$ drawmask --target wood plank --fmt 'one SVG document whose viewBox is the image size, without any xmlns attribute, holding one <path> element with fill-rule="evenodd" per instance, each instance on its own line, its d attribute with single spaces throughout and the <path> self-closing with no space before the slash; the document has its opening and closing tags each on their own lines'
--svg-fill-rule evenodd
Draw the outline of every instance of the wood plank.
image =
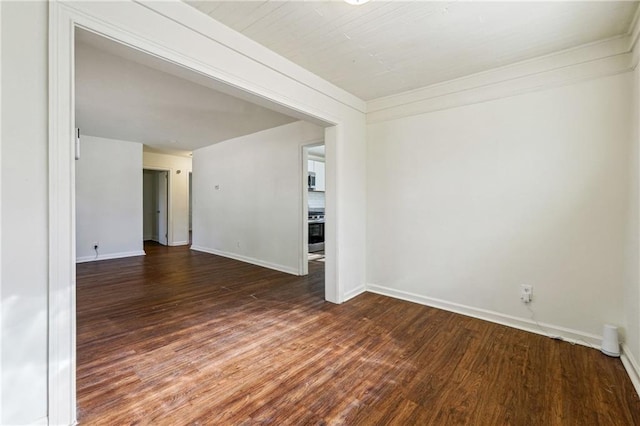
<svg viewBox="0 0 640 426">
<path fill-rule="evenodd" d="M 146 244 L 147 256 L 77 265 L 78 358 L 77 381 L 80 424 L 346 424 L 543 424 L 640 424 L 640 402 L 619 360 L 605 356 L 597 351 L 440 310 L 368 293 L 339 306 L 323 301 L 324 264 L 311 261 L 308 277 L 298 277 L 183 248 Z"/>
</svg>

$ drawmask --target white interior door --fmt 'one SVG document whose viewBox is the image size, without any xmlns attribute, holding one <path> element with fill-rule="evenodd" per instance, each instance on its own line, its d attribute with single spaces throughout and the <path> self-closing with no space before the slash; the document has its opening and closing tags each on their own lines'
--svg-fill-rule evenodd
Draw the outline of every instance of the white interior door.
<svg viewBox="0 0 640 426">
<path fill-rule="evenodd" d="M 158 242 L 164 245 L 168 245 L 168 171 L 158 171 L 157 190 L 157 210 Z"/>
</svg>

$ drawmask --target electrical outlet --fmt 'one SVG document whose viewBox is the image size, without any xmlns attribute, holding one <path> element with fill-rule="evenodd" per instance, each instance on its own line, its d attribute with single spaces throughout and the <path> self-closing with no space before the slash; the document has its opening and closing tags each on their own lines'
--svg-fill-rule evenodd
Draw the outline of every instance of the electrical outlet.
<svg viewBox="0 0 640 426">
<path fill-rule="evenodd" d="M 521 285 L 521 293 L 520 298 L 523 303 L 530 303 L 532 300 L 532 293 L 533 289 L 532 285 Z"/>
</svg>

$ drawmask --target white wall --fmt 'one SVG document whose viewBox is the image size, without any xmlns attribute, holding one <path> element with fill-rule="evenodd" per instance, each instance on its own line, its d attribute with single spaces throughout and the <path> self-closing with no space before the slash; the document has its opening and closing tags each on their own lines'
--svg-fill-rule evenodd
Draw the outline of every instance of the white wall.
<svg viewBox="0 0 640 426">
<path fill-rule="evenodd" d="M 56 232 L 56 228 L 48 229 L 47 98 L 47 49 L 48 27 L 46 2 L 0 2 L 2 10 L 2 185 L 2 330 L 2 424 L 17 424 L 37 421 L 46 415 L 47 308 L 48 258 L 64 272 L 72 260 L 48 251 L 47 235 L 68 245 Z M 365 231 L 363 217 L 367 207 L 364 191 L 365 183 L 365 137 L 363 109 L 353 107 L 354 102 L 318 78 L 191 9 L 188 5 L 160 2 L 151 4 L 81 2 L 50 7 L 79 8 L 83 11 L 72 17 L 90 27 L 102 22 L 100 29 L 117 37 L 114 29 L 126 28 L 132 43 L 153 39 L 145 47 L 154 52 L 159 49 L 176 52 L 171 58 L 177 61 L 185 61 L 200 71 L 298 109 L 341 124 L 340 128 L 328 130 L 327 158 L 336 160 L 327 183 L 335 198 L 327 200 L 327 213 L 336 220 L 327 245 L 340 248 L 335 265 L 327 264 L 327 275 L 349 295 L 358 290 L 364 282 L 365 262 Z M 60 341 L 61 362 L 53 364 L 53 378 L 59 382 L 68 380 L 69 347 L 67 334 L 56 334 Z M 52 412 L 58 410 L 58 418 L 65 418 L 69 396 L 50 394 Z M 61 302 L 67 301 L 73 289 L 72 282 L 68 280 L 56 286 Z M 57 200 L 68 200 L 69 186 L 59 188 L 58 197 L 51 200 L 54 207 Z M 70 175 L 65 168 L 60 176 L 52 172 L 53 187 Z M 65 318 L 74 311 L 64 308 L 53 312 L 63 318 L 59 323 L 71 322 Z M 69 21 L 51 28 L 56 36 L 69 27 Z M 464 130 L 450 124 L 453 133 Z M 605 101 L 613 95 L 604 93 Z M 60 55 L 61 60 L 71 55 Z"/>
<path fill-rule="evenodd" d="M 313 191 L 308 191 L 308 205 L 309 209 L 325 209 L 325 192 Z"/>
<path fill-rule="evenodd" d="M 76 256 L 78 262 L 143 255 L 142 194 L 142 145 L 139 143 L 87 136 L 81 136 L 81 157 L 76 162 Z M 95 242 L 99 243 L 98 254 L 93 247 Z"/>
<path fill-rule="evenodd" d="M 297 122 L 213 145 L 194 151 L 193 198 L 193 249 L 209 252 L 238 259 L 292 273 L 300 273 L 301 237 L 303 222 L 303 186 L 305 179 L 302 175 L 302 145 L 314 141 L 321 141 L 324 136 L 323 128 L 304 122 Z"/>
<path fill-rule="evenodd" d="M 189 200 L 188 179 L 189 173 L 192 169 L 192 159 L 186 157 L 149 152 L 144 151 L 143 154 L 143 168 L 169 170 L 169 221 L 168 240 L 170 246 L 185 245 L 189 243 Z"/>
<path fill-rule="evenodd" d="M 625 351 L 636 369 L 636 374 L 640 375 L 640 270 L 639 230 L 640 200 L 640 116 L 640 70 L 636 67 L 633 73 L 631 121 L 631 131 L 632 135 L 631 152 L 629 158 L 630 167 L 629 182 L 629 201 L 626 255 L 624 304 L 626 319 Z"/>
<path fill-rule="evenodd" d="M 47 315 L 48 253 L 47 236 L 48 232 L 47 89 L 47 2 L 0 2 L 1 11 L 2 93 L 2 157 L 1 162 L 2 227 L 1 272 L 2 317 L 0 335 L 2 354 L 2 418 L 0 424 L 29 424 L 47 416 Z"/>
<path fill-rule="evenodd" d="M 631 73 L 627 73 L 553 89 L 368 125 L 368 169 L 367 278 L 373 290 L 515 324 L 532 326 L 529 313 L 518 297 L 521 283 L 534 286 L 534 302 L 530 304 L 538 321 L 573 330 L 580 336 L 600 335 L 604 323 L 624 325 L 623 300 L 623 266 L 629 182 L 627 162 L 630 152 Z"/>
</svg>

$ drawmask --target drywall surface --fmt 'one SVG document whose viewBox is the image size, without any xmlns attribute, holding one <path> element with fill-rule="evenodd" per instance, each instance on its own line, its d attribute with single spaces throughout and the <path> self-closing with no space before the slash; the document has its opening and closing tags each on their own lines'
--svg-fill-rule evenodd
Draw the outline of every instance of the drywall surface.
<svg viewBox="0 0 640 426">
<path fill-rule="evenodd" d="M 625 334 L 624 338 L 627 349 L 637 365 L 640 360 L 640 254 L 639 246 L 640 194 L 640 98 L 640 70 L 636 67 L 633 73 L 631 120 L 631 152 L 629 158 L 630 167 L 629 182 L 629 199 L 627 241 L 626 251 L 625 286 L 624 300 L 625 306 Z"/>
<path fill-rule="evenodd" d="M 81 157 L 76 162 L 76 253 L 77 261 L 87 261 L 139 255 L 143 254 L 142 203 L 142 147 L 140 143 L 87 136 L 81 136 Z M 98 250 L 93 250 L 96 242 L 99 246 Z"/>
<path fill-rule="evenodd" d="M 186 157 L 149 152 L 144 151 L 143 154 L 143 162 L 144 168 L 151 169 L 165 170 L 169 171 L 169 219 L 168 244 L 174 246 L 181 245 L 185 245 L 189 243 L 189 200 L 188 177 L 192 169 L 192 159 Z"/>
<path fill-rule="evenodd" d="M 2 416 L 0 424 L 29 424 L 47 418 L 47 315 L 48 252 L 47 241 L 48 228 L 47 85 L 47 31 L 48 11 L 46 2 L 1 2 L 2 99 L 2 162 L 1 166 L 2 198 L 2 281 L 2 317 L 0 335 L 2 354 Z"/>
<path fill-rule="evenodd" d="M 519 299 L 521 284 L 533 285 L 534 299 L 530 306 L 539 322 L 600 336 L 604 322 L 623 325 L 623 270 L 629 182 L 631 74 L 627 73 L 572 85 L 472 105 L 368 125 L 367 278 L 372 287 L 472 310 L 496 313 L 508 322 L 519 319 L 530 322 L 531 314 Z"/>
<path fill-rule="evenodd" d="M 301 235 L 303 223 L 303 187 L 305 180 L 302 174 L 302 144 L 323 139 L 324 132 L 322 128 L 301 121 L 216 144 L 194 151 L 193 198 L 193 248 L 200 250 L 227 256 L 292 273 L 299 273 L 300 257 L 302 252 Z"/>
</svg>

